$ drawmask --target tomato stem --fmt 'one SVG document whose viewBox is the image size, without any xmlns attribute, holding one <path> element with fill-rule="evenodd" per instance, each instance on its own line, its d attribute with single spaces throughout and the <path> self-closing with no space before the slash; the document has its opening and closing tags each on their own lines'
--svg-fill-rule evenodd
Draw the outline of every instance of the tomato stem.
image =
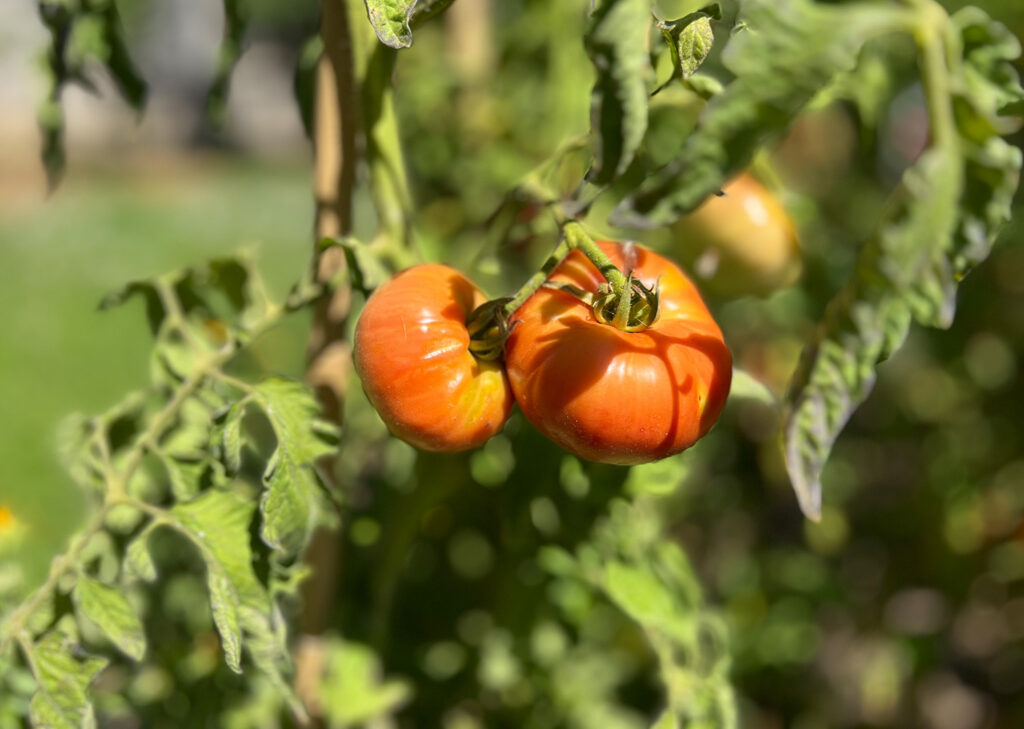
<svg viewBox="0 0 1024 729">
<path fill-rule="evenodd" d="M 564 259 L 572 249 L 572 247 L 567 237 L 562 239 L 537 272 L 526 281 L 523 285 L 504 306 L 503 310 L 506 317 L 511 318 L 515 311 L 527 301 L 544 283 L 553 271 Z"/>
<path fill-rule="evenodd" d="M 595 266 L 608 282 L 616 295 L 629 290 L 629 284 L 627 278 L 584 230 L 578 222 L 568 222 L 563 229 L 566 240 L 572 249 L 581 251 Z"/>
</svg>

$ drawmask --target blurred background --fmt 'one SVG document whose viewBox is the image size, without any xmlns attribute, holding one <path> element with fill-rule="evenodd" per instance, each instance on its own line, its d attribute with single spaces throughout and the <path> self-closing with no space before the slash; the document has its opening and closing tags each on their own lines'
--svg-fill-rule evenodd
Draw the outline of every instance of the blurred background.
<svg viewBox="0 0 1024 729">
<path fill-rule="evenodd" d="M 753 400 L 733 399 L 712 435 L 662 472 L 677 487 L 672 533 L 693 560 L 708 599 L 729 625 L 735 682 L 747 728 L 760 729 L 850 727 L 1015 729 L 1024 724 L 1024 225 L 1019 194 L 1016 215 L 989 259 L 961 284 L 957 320 L 948 331 L 914 329 L 905 347 L 881 368 L 877 388 L 841 436 L 825 474 L 825 509 L 818 525 L 803 520 L 784 473 L 775 409 Z M 202 114 L 224 24 L 219 4 L 197 0 L 118 0 L 133 58 L 152 86 L 146 115 L 138 120 L 96 68 L 97 93 L 66 89 L 68 175 L 49 196 L 39 160 L 35 110 L 43 92 L 42 56 L 47 39 L 32 2 L 4 0 L 0 39 L 0 399 L 0 559 L 21 569 L 32 585 L 81 519 L 86 505 L 58 463 L 55 434 L 65 414 L 98 411 L 147 381 L 146 330 L 140 307 L 98 313 L 98 300 L 121 283 L 245 247 L 256 248 L 272 286 L 280 293 L 303 272 L 312 245 L 311 154 L 293 98 L 292 77 L 302 44 L 317 28 L 314 1 L 254 0 L 244 4 L 250 23 L 221 124 L 213 124 Z M 582 31 L 583 0 L 459 0 L 442 20 L 423 27 L 396 67 L 397 100 L 424 255 L 461 265 L 497 296 L 510 290 L 554 244 L 542 225 L 523 232 L 530 210 L 486 224 L 511 189 L 537 164 L 587 130 L 590 70 L 581 44 L 559 39 Z M 843 280 L 896 178 L 920 150 L 927 134 L 909 43 L 891 39 L 867 49 L 854 85 L 803 117 L 782 144 L 761 160 L 800 234 L 804 273 L 796 284 L 767 298 L 708 296 L 738 363 L 781 396 L 804 341 Z M 475 586 L 505 563 L 479 544 L 530 457 L 551 471 L 535 474 L 525 505 L 555 511 L 555 523 L 570 530 L 572 498 L 537 501 L 543 487 L 570 494 L 581 479 L 615 489 L 629 478 L 626 470 L 582 464 L 549 448 L 516 415 L 505 434 L 476 456 L 422 459 L 417 471 L 431 470 L 471 493 L 456 510 L 430 510 L 414 540 L 418 575 L 445 570 L 453 616 L 473 604 Z M 695 96 L 669 90 L 652 107 L 652 160 L 666 152 L 700 104 Z M 258 348 L 264 368 L 301 377 L 307 321 L 300 315 Z M 385 464 L 365 479 L 398 498 L 416 487 L 401 446 L 383 446 Z M 431 671 L 399 609 L 409 643 L 392 642 L 384 662 L 450 687 L 445 670 Z M 352 503 L 366 505 L 350 554 L 376 547 L 371 528 L 391 497 L 361 502 L 356 493 Z M 1019 38 L 1024 34 L 1024 6 L 1017 0 L 979 2 Z M 569 155 L 546 176 L 556 186 L 577 182 L 584 169 Z M 380 438 L 382 428 L 355 395 L 350 418 Z M 432 589 L 411 576 L 399 590 L 413 605 Z M 337 618 L 346 635 L 374 632 L 360 615 Z M 664 231 L 637 237 L 670 253 L 680 244 Z M 346 573 L 346 589 L 360 591 L 367 567 Z M 155 718 L 168 695 L 150 692 Z M 424 697 L 415 712 L 438 711 Z M 599 203 L 590 222 L 601 227 Z"/>
</svg>

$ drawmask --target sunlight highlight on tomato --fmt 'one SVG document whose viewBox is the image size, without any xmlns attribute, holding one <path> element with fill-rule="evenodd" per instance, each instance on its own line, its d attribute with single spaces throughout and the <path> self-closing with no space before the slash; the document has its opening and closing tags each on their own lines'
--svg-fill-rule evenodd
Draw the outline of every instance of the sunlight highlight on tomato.
<svg viewBox="0 0 1024 729">
<path fill-rule="evenodd" d="M 711 428 L 723 408 L 731 380 L 731 355 L 718 328 L 692 282 L 675 264 L 647 249 L 630 244 L 603 242 L 598 244 L 620 269 L 628 272 L 648 286 L 658 285 L 661 314 L 650 329 L 630 333 L 597 321 L 591 308 L 567 291 L 543 287 L 519 309 L 505 350 L 507 371 L 516 399 L 528 419 L 543 433 L 570 452 L 589 460 L 620 464 L 636 464 L 661 459 L 690 447 Z M 567 283 L 594 294 L 604 279 L 592 263 L 576 250 L 553 272 L 551 282 Z"/>
<path fill-rule="evenodd" d="M 471 353 L 466 317 L 488 298 L 462 274 L 444 265 L 426 264 L 407 269 L 381 286 L 369 299 L 357 325 L 354 343 L 354 361 L 366 394 L 392 433 L 413 445 L 429 451 L 453 452 L 479 446 L 502 429 L 514 402 L 501 362 L 480 361 Z"/>
</svg>

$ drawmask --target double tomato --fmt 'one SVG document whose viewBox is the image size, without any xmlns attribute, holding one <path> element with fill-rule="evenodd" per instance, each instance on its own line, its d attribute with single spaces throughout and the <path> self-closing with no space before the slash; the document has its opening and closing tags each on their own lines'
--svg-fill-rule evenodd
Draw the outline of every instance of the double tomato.
<svg viewBox="0 0 1024 729">
<path fill-rule="evenodd" d="M 505 363 L 481 362 L 472 354 L 467 315 L 487 298 L 457 271 L 438 265 L 417 266 L 397 276 L 371 296 L 356 328 L 355 362 L 370 400 L 395 434 L 422 449 L 451 451 L 474 447 L 501 430 L 514 398 L 533 425 L 564 449 L 589 460 L 631 465 L 660 459 L 689 447 L 708 431 L 722 410 L 731 382 L 731 356 L 720 331 L 692 283 L 675 264 L 643 247 L 602 241 L 599 246 L 618 268 L 649 288 L 658 287 L 658 317 L 647 329 L 627 332 L 598 320 L 589 301 L 599 296 L 604 277 L 585 255 L 575 250 L 554 270 L 547 282 L 516 311 L 505 347 Z"/>
</svg>

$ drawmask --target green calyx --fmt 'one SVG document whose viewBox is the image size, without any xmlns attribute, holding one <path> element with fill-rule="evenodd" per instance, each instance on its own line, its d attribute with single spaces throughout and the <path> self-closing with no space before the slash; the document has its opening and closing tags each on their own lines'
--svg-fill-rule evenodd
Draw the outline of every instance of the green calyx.
<svg viewBox="0 0 1024 729">
<path fill-rule="evenodd" d="M 469 350 L 480 361 L 496 361 L 503 357 L 505 342 L 511 330 L 508 315 L 505 310 L 505 306 L 512 298 L 505 297 L 485 302 L 472 311 L 467 317 L 466 326 L 470 336 Z"/>
<path fill-rule="evenodd" d="M 607 283 L 599 286 L 597 295 L 591 304 L 595 317 L 600 323 L 610 325 L 627 332 L 636 332 L 645 330 L 656 322 L 659 312 L 658 284 L 649 287 L 633 277 L 631 272 L 627 276 L 626 286 L 620 291 L 616 291 L 612 285 Z"/>
</svg>

